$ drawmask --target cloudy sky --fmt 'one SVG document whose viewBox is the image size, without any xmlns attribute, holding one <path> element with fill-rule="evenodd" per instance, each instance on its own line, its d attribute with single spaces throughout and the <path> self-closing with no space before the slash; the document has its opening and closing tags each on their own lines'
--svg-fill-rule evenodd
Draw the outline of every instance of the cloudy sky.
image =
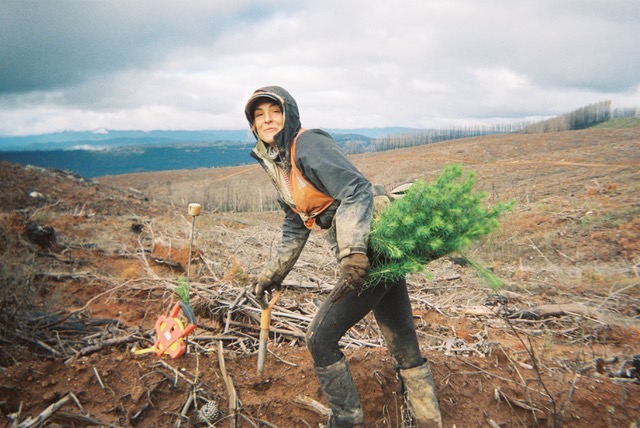
<svg viewBox="0 0 640 428">
<path fill-rule="evenodd" d="M 312 1 L 288 0 L 1 0 L 0 5 L 0 135 L 23 135 L 70 130 L 135 129 L 246 129 L 242 108 L 247 97 L 258 87 L 275 84 L 286 87 L 298 101 L 305 127 L 341 128 L 403 126 L 423 128 L 462 124 L 494 123 L 557 115 L 591 103 L 612 99 L 614 108 L 640 107 L 640 0 L 334 0 Z"/>
</svg>

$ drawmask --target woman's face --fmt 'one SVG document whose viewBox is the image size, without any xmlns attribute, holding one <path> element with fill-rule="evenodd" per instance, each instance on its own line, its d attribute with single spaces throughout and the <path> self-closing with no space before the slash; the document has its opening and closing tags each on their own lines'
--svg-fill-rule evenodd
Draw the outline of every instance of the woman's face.
<svg viewBox="0 0 640 428">
<path fill-rule="evenodd" d="M 254 125 L 260 139 L 264 142 L 270 144 L 274 144 L 274 136 L 283 129 L 284 121 L 282 111 L 277 103 L 270 101 L 266 101 L 257 105 L 254 111 Z"/>
</svg>

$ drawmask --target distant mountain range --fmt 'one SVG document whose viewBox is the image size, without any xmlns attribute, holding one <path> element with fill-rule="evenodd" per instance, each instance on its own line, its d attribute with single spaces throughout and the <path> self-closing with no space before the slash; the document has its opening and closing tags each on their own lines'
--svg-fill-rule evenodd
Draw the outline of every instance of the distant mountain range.
<svg viewBox="0 0 640 428">
<path fill-rule="evenodd" d="M 253 142 L 254 138 L 248 130 L 217 130 L 185 131 L 181 130 L 169 131 L 156 130 L 152 131 L 126 130 L 100 130 L 98 131 L 67 131 L 55 133 L 15 137 L 7 136 L 0 136 L 0 151 L 21 151 L 82 149 L 87 150 L 105 149 L 119 147 L 143 145 L 167 145 L 191 143 Z M 344 136 L 357 136 L 369 139 L 415 131 L 414 129 L 398 127 L 389 127 L 385 128 L 327 129 L 337 140 L 344 139 Z"/>
<path fill-rule="evenodd" d="M 16 137 L 0 137 L 0 161 L 7 161 L 20 164 L 29 164 L 47 168 L 70 170 L 87 178 L 141 172 L 235 166 L 253 162 L 249 155 L 255 139 L 247 130 L 179 131 L 105 131 L 95 132 L 79 132 L 73 131 L 39 135 Z M 396 127 L 392 128 L 381 128 L 328 130 L 343 149 L 348 144 L 358 144 L 365 147 L 372 145 L 373 140 L 379 137 L 412 132 L 417 130 Z"/>
</svg>

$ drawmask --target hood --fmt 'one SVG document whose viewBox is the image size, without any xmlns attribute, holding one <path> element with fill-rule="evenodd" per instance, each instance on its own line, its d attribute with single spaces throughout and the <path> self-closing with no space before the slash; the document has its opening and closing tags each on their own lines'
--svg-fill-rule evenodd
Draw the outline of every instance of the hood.
<svg viewBox="0 0 640 428">
<path fill-rule="evenodd" d="M 285 164 L 287 171 L 290 171 L 290 163 L 289 159 L 290 149 L 293 140 L 298 133 L 301 127 L 299 112 L 297 104 L 294 98 L 285 89 L 278 86 L 268 86 L 256 90 L 246 103 L 245 110 L 245 114 L 251 128 L 252 132 L 259 144 L 264 144 L 259 138 L 253 123 L 253 110 L 255 106 L 260 99 L 267 98 L 276 101 L 280 106 L 282 110 L 284 119 L 283 130 L 277 134 L 274 139 L 282 160 Z"/>
</svg>

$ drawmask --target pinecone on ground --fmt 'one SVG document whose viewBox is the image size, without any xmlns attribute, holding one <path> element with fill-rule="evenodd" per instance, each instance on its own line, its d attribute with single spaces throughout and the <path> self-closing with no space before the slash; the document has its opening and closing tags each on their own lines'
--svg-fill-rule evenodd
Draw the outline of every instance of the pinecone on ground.
<svg viewBox="0 0 640 428">
<path fill-rule="evenodd" d="M 200 422 L 206 423 L 210 424 L 218 420 L 223 416 L 223 412 L 218 408 L 216 401 L 210 401 L 199 409 L 197 415 Z"/>
</svg>

